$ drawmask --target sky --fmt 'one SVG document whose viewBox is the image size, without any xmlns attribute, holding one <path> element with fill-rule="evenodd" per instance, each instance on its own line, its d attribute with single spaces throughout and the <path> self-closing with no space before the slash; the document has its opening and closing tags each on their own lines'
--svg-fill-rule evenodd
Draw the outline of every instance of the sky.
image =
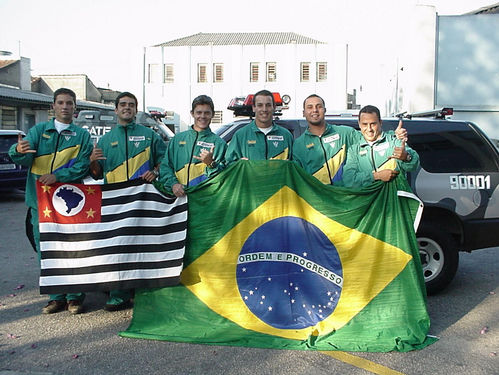
<svg viewBox="0 0 499 375">
<path fill-rule="evenodd" d="M 439 15 L 458 15 L 494 3 L 495 0 L 339 0 L 306 1 L 291 0 L 276 2 L 265 0 L 237 1 L 219 0 L 208 2 L 201 0 L 176 1 L 160 0 L 43 0 L 0 0 L 0 11 L 2 18 L 0 25 L 0 51 L 9 51 L 31 59 L 32 76 L 39 74 L 86 74 L 96 86 L 122 91 L 131 91 L 141 97 L 143 48 L 149 46 L 201 32 L 294 32 L 330 43 L 348 43 L 352 66 L 350 72 L 352 85 L 356 86 L 362 83 L 363 74 L 368 74 L 369 61 L 393 60 L 399 47 L 404 43 L 402 30 L 414 3 L 435 5 Z"/>
</svg>

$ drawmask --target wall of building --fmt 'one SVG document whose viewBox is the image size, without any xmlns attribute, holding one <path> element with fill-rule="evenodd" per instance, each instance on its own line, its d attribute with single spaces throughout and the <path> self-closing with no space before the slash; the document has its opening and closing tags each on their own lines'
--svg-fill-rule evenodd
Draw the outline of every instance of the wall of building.
<svg viewBox="0 0 499 375">
<path fill-rule="evenodd" d="M 146 50 L 146 68 L 145 101 L 147 106 L 157 106 L 180 114 L 183 129 L 191 123 L 190 108 L 193 99 L 200 94 L 209 95 L 214 100 L 215 110 L 224 112 L 222 123 L 230 122 L 233 118 L 233 112 L 226 109 L 232 97 L 249 95 L 263 89 L 290 95 L 291 99 L 290 107 L 282 117 L 302 117 L 302 103 L 305 97 L 314 92 L 323 96 L 329 108 L 346 109 L 346 46 L 325 44 L 309 45 L 288 44 L 290 45 L 256 45 L 252 46 L 234 45 L 228 46 L 164 47 L 151 47 Z M 327 80 L 323 82 L 316 82 L 316 62 L 327 62 Z M 310 62 L 310 82 L 300 82 L 300 62 Z M 172 64 L 174 71 L 174 81 L 169 83 L 163 83 L 163 73 L 162 68 L 164 64 Z M 266 63 L 276 63 L 276 82 L 266 81 Z M 213 82 L 213 68 L 216 63 L 223 63 L 223 82 Z M 256 82 L 250 82 L 250 63 L 259 63 L 259 76 Z M 206 64 L 207 82 L 198 82 L 198 64 Z M 149 64 L 159 64 L 155 75 L 149 83 Z"/>
<path fill-rule="evenodd" d="M 102 102 L 102 94 L 92 82 L 90 79 L 86 78 L 86 94 L 85 98 L 79 98 L 89 101 L 98 102 Z"/>
<path fill-rule="evenodd" d="M 100 92 L 86 75 L 43 75 L 39 77 L 45 83 L 40 83 L 41 94 L 43 93 L 51 96 L 56 89 L 63 87 L 69 88 L 75 92 L 77 99 L 91 101 L 100 103 L 103 95 Z"/>
<path fill-rule="evenodd" d="M 436 95 L 435 102 L 435 107 L 454 107 L 455 113 L 453 118 L 473 121 L 492 138 L 499 139 L 499 14 L 483 14 L 481 15 L 447 16 L 438 16 L 438 37 L 437 46 L 435 88 Z"/>
<path fill-rule="evenodd" d="M 21 57 L 20 60 L 20 89 L 25 90 L 31 90 L 31 61 L 30 59 L 25 57 Z"/>
<path fill-rule="evenodd" d="M 15 57 L 7 56 L 17 61 L 1 69 L 0 70 L 0 83 L 11 86 L 16 87 L 23 90 L 31 90 L 31 62 L 29 58 L 23 57 Z M 9 60 L 7 57 L 1 60 Z"/>
<path fill-rule="evenodd" d="M 20 61 L 17 61 L 0 69 L 0 82 L 3 84 L 14 87 L 20 87 L 20 72 L 21 66 Z"/>
<path fill-rule="evenodd" d="M 48 121 L 49 118 L 47 110 L 39 110 L 27 107 L 18 107 L 18 128 L 26 133 L 28 132 L 30 128 L 39 123 L 42 122 Z"/>
</svg>

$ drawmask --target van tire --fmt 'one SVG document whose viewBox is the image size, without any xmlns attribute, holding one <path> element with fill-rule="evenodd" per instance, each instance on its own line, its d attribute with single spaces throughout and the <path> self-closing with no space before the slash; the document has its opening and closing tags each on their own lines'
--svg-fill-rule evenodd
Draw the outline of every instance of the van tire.
<svg viewBox="0 0 499 375">
<path fill-rule="evenodd" d="M 429 295 L 435 294 L 443 290 L 452 280 L 456 274 L 459 262 L 459 255 L 456 242 L 450 234 L 438 230 L 439 226 L 435 223 L 422 224 L 417 233 L 417 238 L 427 293 Z"/>
</svg>

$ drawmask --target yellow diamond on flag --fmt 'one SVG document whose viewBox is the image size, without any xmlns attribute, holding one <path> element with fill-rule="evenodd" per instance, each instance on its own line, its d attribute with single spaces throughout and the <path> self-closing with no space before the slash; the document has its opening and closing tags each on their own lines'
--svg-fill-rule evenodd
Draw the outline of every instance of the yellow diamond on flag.
<svg viewBox="0 0 499 375">
<path fill-rule="evenodd" d="M 315 209 L 291 189 L 285 186 L 257 208 L 228 232 L 215 244 L 182 271 L 181 281 L 193 294 L 215 312 L 246 329 L 290 339 L 304 340 L 313 335 L 324 335 L 339 329 L 345 325 L 390 283 L 405 267 L 412 257 L 401 249 L 368 235 L 340 224 Z M 315 280 L 317 287 L 302 280 Z M 315 293 L 317 297 L 317 303 L 308 296 Z M 301 247 L 302 240 L 308 246 Z M 338 259 L 329 263 L 326 259 Z"/>
</svg>

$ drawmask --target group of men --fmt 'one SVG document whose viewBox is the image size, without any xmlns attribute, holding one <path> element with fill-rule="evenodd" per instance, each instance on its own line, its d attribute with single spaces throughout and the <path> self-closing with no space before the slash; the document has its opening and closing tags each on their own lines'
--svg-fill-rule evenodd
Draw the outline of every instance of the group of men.
<svg viewBox="0 0 499 375">
<path fill-rule="evenodd" d="M 272 93 L 266 90 L 258 91 L 253 98 L 254 121 L 235 133 L 229 145 L 210 130 L 210 124 L 214 114 L 214 104 L 210 97 L 202 94 L 193 100 L 191 111 L 194 122 L 190 129 L 174 136 L 167 146 L 153 129 L 134 123 L 138 105 L 136 97 L 128 92 L 120 93 L 115 102 L 118 126 L 107 133 L 93 146 L 89 132 L 73 124 L 73 115 L 76 108 L 76 94 L 68 88 L 55 90 L 53 107 L 56 118 L 35 126 L 9 150 L 10 157 L 16 163 L 29 167 L 26 189 L 26 203 L 30 212 L 35 242 L 40 257 L 36 180 L 45 185 L 50 185 L 56 182 L 79 182 L 88 175 L 108 183 L 121 182 L 141 178 L 148 182 L 158 180 L 161 185 L 178 197 L 186 195 L 186 188 L 194 186 L 211 177 L 238 160 L 292 160 L 325 184 L 353 187 L 361 187 L 376 180 L 391 181 L 399 174 L 416 169 L 420 163 L 417 153 L 405 145 L 406 131 L 400 125 L 395 132 L 383 132 L 379 109 L 373 106 L 365 106 L 359 113 L 360 132 L 350 127 L 327 124 L 325 120 L 326 107 L 323 99 L 314 93 L 303 101 L 303 114 L 308 123 L 308 130 L 294 141 L 293 136 L 288 130 L 274 123 L 275 102 Z M 49 295 L 49 304 L 42 309 L 42 313 L 49 314 L 67 309 L 72 315 L 83 312 L 83 293 Z M 116 290 L 111 292 L 104 308 L 108 311 L 115 311 L 131 306 L 132 291 Z"/>
</svg>

